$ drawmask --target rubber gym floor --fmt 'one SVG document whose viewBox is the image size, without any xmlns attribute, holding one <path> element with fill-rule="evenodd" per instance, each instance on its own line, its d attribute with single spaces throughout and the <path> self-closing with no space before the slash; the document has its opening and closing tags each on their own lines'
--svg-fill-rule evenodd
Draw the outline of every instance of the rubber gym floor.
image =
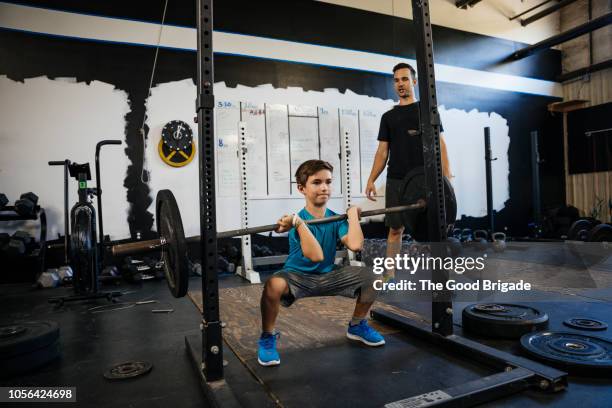
<svg viewBox="0 0 612 408">
<path fill-rule="evenodd" d="M 61 326 L 62 357 L 30 374 L 1 381 L 1 386 L 77 386 L 77 406 L 116 407 L 198 407 L 207 406 L 199 380 L 185 345 L 185 336 L 198 336 L 200 315 L 190 298 L 176 299 L 171 296 L 164 281 L 148 281 L 140 285 L 123 285 L 117 288 L 127 293 L 118 302 L 157 300 L 155 304 L 145 304 L 119 310 L 89 309 L 110 303 L 103 300 L 54 306 L 47 302 L 48 297 L 69 293 L 69 289 L 33 290 L 28 285 L 5 285 L 0 288 L 0 307 L 3 311 L 3 321 L 38 320 L 53 320 Z M 282 366 L 271 368 L 257 367 L 254 374 L 265 382 L 267 389 L 281 400 L 285 407 L 326 406 L 366 407 L 374 406 L 430 391 L 460 384 L 492 373 L 486 368 L 445 352 L 401 333 L 386 334 L 387 346 L 373 349 L 340 339 L 331 345 L 281 354 Z M 570 377 L 570 384 L 567 390 L 554 394 L 527 391 L 483 405 L 487 407 L 609 407 L 612 400 L 612 379 Z M 533 304 L 550 315 L 550 330 L 567 330 L 561 322 L 569 316 L 588 316 L 608 322 L 612 315 L 612 289 L 599 289 L 579 296 L 538 292 L 532 295 Z M 248 406 L 262 406 L 261 389 L 252 376 L 245 376 L 237 358 L 225 346 L 225 357 L 229 363 L 225 369 L 226 378 L 234 387 L 238 387 L 241 401 Z M 144 376 L 128 380 L 109 382 L 102 373 L 112 365 L 129 360 L 144 360 L 153 363 L 153 370 Z M 399 294 L 385 300 L 427 317 L 430 313 L 430 304 L 426 302 L 405 302 Z M 519 354 L 517 341 L 477 339 L 484 344 Z M 225 276 L 220 279 L 221 289 L 249 285 L 236 276 Z M 455 302 L 455 334 L 462 334 L 460 323 L 461 310 L 467 303 Z M 200 278 L 191 278 L 190 289 L 199 290 Z M 596 335 L 612 339 L 612 331 L 608 329 Z M 173 309 L 173 313 L 152 313 L 151 309 Z M 257 326 L 260 322 L 254 319 L 250 324 Z"/>
</svg>

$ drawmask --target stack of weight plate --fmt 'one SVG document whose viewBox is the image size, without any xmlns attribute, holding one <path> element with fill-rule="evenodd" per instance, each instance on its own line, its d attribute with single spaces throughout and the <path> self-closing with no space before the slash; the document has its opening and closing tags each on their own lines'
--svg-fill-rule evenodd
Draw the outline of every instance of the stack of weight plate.
<svg viewBox="0 0 612 408">
<path fill-rule="evenodd" d="M 5 325 L 0 326 L 0 366 L 2 368 L 0 376 L 7 378 L 23 373 L 31 371 L 48 363 L 56 358 L 60 356 L 60 343 L 59 339 L 60 331 L 57 323 L 48 321 L 33 321 L 29 322 L 22 322 Z"/>
</svg>

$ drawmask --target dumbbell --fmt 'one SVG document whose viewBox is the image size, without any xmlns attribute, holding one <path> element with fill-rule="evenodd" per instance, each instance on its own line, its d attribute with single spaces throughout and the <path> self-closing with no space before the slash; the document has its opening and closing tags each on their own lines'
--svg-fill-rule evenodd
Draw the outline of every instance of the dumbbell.
<svg viewBox="0 0 612 408">
<path fill-rule="evenodd" d="M 461 233 L 460 241 L 463 243 L 470 243 L 472 240 L 472 230 L 469 228 L 464 228 L 461 232 Z"/>
<path fill-rule="evenodd" d="M 234 264 L 229 262 L 226 258 L 222 256 L 218 256 L 217 264 L 218 270 L 222 271 L 223 272 L 233 273 L 235 270 L 235 266 Z"/>
<path fill-rule="evenodd" d="M 143 259 L 135 259 L 131 257 L 126 257 L 122 266 L 123 276 L 129 281 L 135 282 L 143 279 L 143 273 L 149 274 L 152 269 L 150 265 Z"/>
<path fill-rule="evenodd" d="M 235 259 L 239 257 L 239 248 L 231 244 L 230 243 L 227 247 L 227 254 L 229 259 Z"/>
<path fill-rule="evenodd" d="M 453 236 L 451 236 L 446 239 L 448 251 L 449 253 L 452 257 L 456 257 L 460 255 L 463 248 L 462 247 L 461 240 Z"/>
<path fill-rule="evenodd" d="M 488 245 L 488 235 L 487 231 L 483 230 L 474 230 L 473 235 L 474 241 L 476 245 L 476 248 L 480 250 L 486 250 Z"/>
<path fill-rule="evenodd" d="M 263 256 L 263 247 L 257 244 L 252 244 L 252 253 L 254 257 L 259 257 Z"/>
<path fill-rule="evenodd" d="M 58 269 L 55 268 L 51 268 L 44 272 L 40 275 L 37 280 L 37 285 L 42 288 L 53 288 L 59 286 L 61 281 L 60 277 L 58 275 Z"/>
<path fill-rule="evenodd" d="M 463 231 L 459 228 L 454 228 L 452 232 L 452 237 L 456 238 L 457 239 L 461 240 L 462 232 Z"/>
<path fill-rule="evenodd" d="M 19 201 L 18 199 L 15 203 L 15 211 L 19 214 L 23 216 L 29 216 L 33 214 L 37 204 L 38 200 L 38 196 L 31 192 L 21 194 Z"/>
<path fill-rule="evenodd" d="M 62 284 L 67 284 L 72 282 L 73 276 L 73 271 L 71 267 L 69 266 L 62 266 L 57 269 L 57 274 L 60 279 Z"/>
<path fill-rule="evenodd" d="M 274 255 L 274 251 L 273 253 L 272 249 L 265 245 L 261 246 L 261 252 L 263 257 L 275 256 Z"/>
<path fill-rule="evenodd" d="M 495 252 L 504 252 L 506 248 L 506 234 L 502 232 L 496 232 L 492 234 L 493 244 L 493 248 Z"/>
<path fill-rule="evenodd" d="M 3 210 L 6 205 L 7 205 L 9 201 L 6 195 L 2 193 L 0 193 L 0 210 Z"/>
<path fill-rule="evenodd" d="M 7 254 L 15 256 L 24 255 L 28 246 L 32 242 L 32 237 L 27 232 L 23 231 L 16 231 L 11 238 L 4 248 L 4 249 Z"/>
<path fill-rule="evenodd" d="M 190 261 L 191 267 L 191 275 L 193 275 L 202 276 L 202 273 L 201 264 L 198 262 L 191 263 Z"/>
<path fill-rule="evenodd" d="M 101 282 L 116 282 L 120 280 L 121 276 L 117 267 L 113 265 L 113 266 L 105 266 L 100 274 L 100 278 L 99 278 Z"/>
</svg>

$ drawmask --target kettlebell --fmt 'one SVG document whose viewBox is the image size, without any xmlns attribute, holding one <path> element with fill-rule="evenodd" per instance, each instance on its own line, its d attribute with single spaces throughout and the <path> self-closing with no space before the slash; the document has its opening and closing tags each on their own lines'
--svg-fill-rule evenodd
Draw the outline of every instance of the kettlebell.
<svg viewBox="0 0 612 408">
<path fill-rule="evenodd" d="M 506 248 L 506 234 L 502 232 L 497 232 L 492 234 L 493 244 L 493 248 L 495 252 L 504 252 Z"/>
</svg>

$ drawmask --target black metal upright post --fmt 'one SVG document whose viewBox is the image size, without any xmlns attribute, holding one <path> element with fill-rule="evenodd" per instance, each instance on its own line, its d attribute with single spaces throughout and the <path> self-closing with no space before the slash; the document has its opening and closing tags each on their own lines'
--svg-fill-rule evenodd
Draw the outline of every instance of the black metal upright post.
<svg viewBox="0 0 612 408">
<path fill-rule="evenodd" d="M 98 219 L 99 239 L 99 243 L 103 259 L 104 255 L 103 249 L 104 243 L 103 216 L 102 209 L 102 199 L 100 159 L 100 152 L 102 147 L 106 145 L 121 145 L 122 142 L 119 140 L 104 140 L 97 143 L 95 151 L 95 161 L 96 183 L 96 187 Z"/>
<path fill-rule="evenodd" d="M 485 157 L 486 183 L 487 205 L 487 215 L 489 222 L 489 233 L 495 233 L 494 224 L 493 201 L 492 178 L 492 173 L 491 162 L 495 160 L 492 156 L 491 146 L 490 139 L 490 128 L 485 126 L 484 131 Z"/>
<path fill-rule="evenodd" d="M 442 242 L 447 238 L 445 211 L 443 174 L 441 165 L 440 128 L 441 123 L 437 105 L 435 81 L 432 32 L 431 27 L 428 2 L 421 0 L 412 0 L 413 15 L 416 41 L 416 53 L 420 101 L 420 115 L 427 190 L 428 216 L 428 236 L 430 242 Z M 452 306 L 449 291 L 443 290 L 432 292 L 432 331 L 442 335 L 449 335 L 453 333 Z M 434 284 L 442 283 L 444 287 L 449 276 L 445 270 L 436 268 L 432 271 Z M 442 256 L 441 245 L 433 245 L 434 251 L 433 256 Z"/>
<path fill-rule="evenodd" d="M 532 189 L 533 211 L 533 221 L 534 222 L 536 234 L 541 225 L 541 203 L 540 180 L 539 167 L 540 163 L 538 139 L 538 131 L 531 131 L 531 151 L 532 173 Z"/>
<path fill-rule="evenodd" d="M 198 126 L 198 141 L 200 193 L 200 243 L 202 274 L 202 297 L 203 301 L 202 324 L 202 366 L 203 374 L 207 382 L 223 379 L 223 354 L 222 331 L 220 319 L 219 308 L 217 265 L 217 249 L 215 185 L 214 142 L 214 99 L 213 86 L 214 82 L 213 59 L 213 0 L 197 0 L 197 95 L 196 106 Z"/>
<path fill-rule="evenodd" d="M 69 188 L 68 184 L 69 178 L 69 172 L 70 160 L 66 159 L 64 162 L 64 228 L 65 232 L 64 241 L 64 265 L 69 265 L 69 233 L 70 229 L 69 225 L 70 221 L 69 208 Z"/>
</svg>

